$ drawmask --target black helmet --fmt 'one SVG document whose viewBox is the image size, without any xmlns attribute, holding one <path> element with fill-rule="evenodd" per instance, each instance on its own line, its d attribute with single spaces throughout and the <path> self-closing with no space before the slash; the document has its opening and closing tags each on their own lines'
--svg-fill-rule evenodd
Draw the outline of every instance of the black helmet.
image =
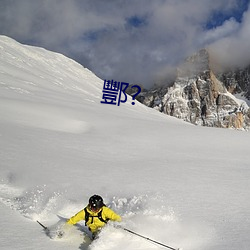
<svg viewBox="0 0 250 250">
<path fill-rule="evenodd" d="M 97 195 L 92 195 L 94 196 L 91 196 L 89 200 L 89 204 L 90 208 L 94 210 L 98 210 L 104 206 L 103 200 L 101 196 Z"/>
</svg>

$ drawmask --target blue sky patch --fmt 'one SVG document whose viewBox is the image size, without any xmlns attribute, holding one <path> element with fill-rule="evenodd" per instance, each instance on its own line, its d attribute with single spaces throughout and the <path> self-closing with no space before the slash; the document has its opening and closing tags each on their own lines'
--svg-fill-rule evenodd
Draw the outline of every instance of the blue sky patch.
<svg viewBox="0 0 250 250">
<path fill-rule="evenodd" d="M 131 27 L 133 27 L 137 28 L 143 26 L 145 26 L 147 22 L 146 23 L 146 19 L 145 17 L 141 17 L 134 15 L 136 16 L 132 16 L 128 18 L 127 17 L 127 21 L 126 19 L 128 25 Z"/>
<path fill-rule="evenodd" d="M 215 11 L 212 15 L 209 21 L 206 23 L 205 28 L 208 29 L 212 29 L 222 25 L 226 20 L 228 20 L 233 17 L 238 23 L 241 23 L 244 12 L 248 9 L 249 0 L 239 0 L 238 3 L 238 8 L 233 10 L 231 11 L 233 12 L 227 13 L 223 12 L 223 10 L 219 11 Z"/>
</svg>

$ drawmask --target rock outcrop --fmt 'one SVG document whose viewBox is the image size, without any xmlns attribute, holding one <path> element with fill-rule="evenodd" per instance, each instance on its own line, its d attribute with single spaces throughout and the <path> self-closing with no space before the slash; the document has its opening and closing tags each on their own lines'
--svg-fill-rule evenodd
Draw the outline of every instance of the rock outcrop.
<svg viewBox="0 0 250 250">
<path fill-rule="evenodd" d="M 241 92 L 247 97 L 250 92 L 242 89 L 248 87 L 249 83 L 249 73 L 241 71 L 236 73 L 229 72 L 222 74 L 218 77 L 213 71 L 210 66 L 209 54 L 207 50 L 203 49 L 196 54 L 188 58 L 177 70 L 177 76 L 172 86 L 168 87 L 161 86 L 142 93 L 139 100 L 146 105 L 154 108 L 169 115 L 179 118 L 197 125 L 216 127 L 243 129 L 250 128 L 250 110 L 246 102 L 235 97 L 233 94 Z"/>
</svg>

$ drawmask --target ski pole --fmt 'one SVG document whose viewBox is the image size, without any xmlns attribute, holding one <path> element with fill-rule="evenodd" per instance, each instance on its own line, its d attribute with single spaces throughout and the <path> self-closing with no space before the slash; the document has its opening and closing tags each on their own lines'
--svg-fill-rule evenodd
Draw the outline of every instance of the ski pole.
<svg viewBox="0 0 250 250">
<path fill-rule="evenodd" d="M 144 236 L 130 230 L 125 228 L 121 228 L 124 230 L 130 233 L 145 239 L 152 242 L 167 248 L 173 250 L 181 250 L 178 248 L 174 248 L 166 245 L 162 243 L 156 241 Z"/>
<path fill-rule="evenodd" d="M 43 227 L 45 229 L 43 230 L 48 230 L 48 228 L 42 224 L 42 223 L 37 220 L 37 223 Z"/>
</svg>

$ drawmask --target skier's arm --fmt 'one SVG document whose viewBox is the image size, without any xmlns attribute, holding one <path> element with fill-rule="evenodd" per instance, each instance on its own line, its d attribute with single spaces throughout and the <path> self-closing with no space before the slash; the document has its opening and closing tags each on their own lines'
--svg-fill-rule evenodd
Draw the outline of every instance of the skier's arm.
<svg viewBox="0 0 250 250">
<path fill-rule="evenodd" d="M 85 216 L 85 212 L 86 211 L 82 210 L 80 211 L 69 219 L 67 222 L 67 224 L 73 225 L 80 221 L 80 220 L 84 220 Z"/>
<path fill-rule="evenodd" d="M 106 218 L 111 220 L 114 221 L 120 222 L 122 219 L 120 216 L 120 215 L 117 214 L 112 210 L 106 207 L 105 208 L 105 216 Z"/>
</svg>

